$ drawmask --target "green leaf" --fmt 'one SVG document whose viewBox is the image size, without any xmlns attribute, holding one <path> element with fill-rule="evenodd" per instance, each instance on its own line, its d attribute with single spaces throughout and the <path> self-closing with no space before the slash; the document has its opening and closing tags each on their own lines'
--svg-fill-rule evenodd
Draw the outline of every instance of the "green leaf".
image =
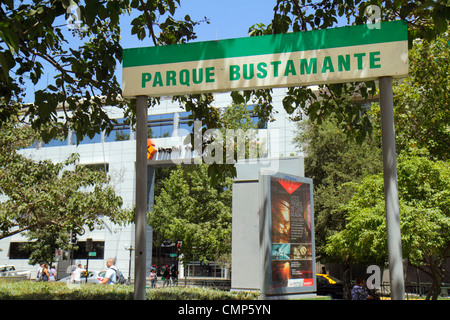
<svg viewBox="0 0 450 320">
<path fill-rule="evenodd" d="M 56 91 L 54 92 L 58 91 L 58 88 L 53 85 L 48 85 L 48 87 L 47 88 L 52 91 Z"/>
<path fill-rule="evenodd" d="M 0 65 L 4 75 L 5 82 L 9 82 L 9 70 L 14 67 L 15 63 L 12 57 L 10 52 L 1 52 L 0 50 Z"/>
<path fill-rule="evenodd" d="M 9 28 L 9 26 L 1 22 L 0 27 L 0 37 L 7 45 L 12 55 L 13 55 L 18 51 L 19 45 L 19 40 L 18 36 L 13 30 Z"/>
</svg>

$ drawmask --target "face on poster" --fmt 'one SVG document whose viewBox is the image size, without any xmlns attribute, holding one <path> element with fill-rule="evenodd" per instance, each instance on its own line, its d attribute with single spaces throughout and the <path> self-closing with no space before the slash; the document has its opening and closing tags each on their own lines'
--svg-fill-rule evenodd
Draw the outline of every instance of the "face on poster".
<svg viewBox="0 0 450 320">
<path fill-rule="evenodd" d="M 275 176 L 271 176 L 270 181 L 271 239 L 271 269 L 272 269 L 269 289 L 272 293 L 281 292 L 292 292 L 297 290 L 301 292 L 310 290 L 313 291 L 314 279 L 315 278 L 313 264 L 314 254 L 313 249 L 312 192 L 312 183 L 308 183 L 308 180 L 302 181 L 291 180 Z"/>
</svg>

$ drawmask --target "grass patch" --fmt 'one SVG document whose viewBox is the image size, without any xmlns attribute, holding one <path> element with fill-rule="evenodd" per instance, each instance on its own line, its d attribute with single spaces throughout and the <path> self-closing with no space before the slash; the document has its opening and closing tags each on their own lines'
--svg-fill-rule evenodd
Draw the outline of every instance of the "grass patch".
<svg viewBox="0 0 450 320">
<path fill-rule="evenodd" d="M 5 283 L 0 283 L 0 300 L 134 300 L 134 287 L 123 285 L 68 285 L 64 283 L 34 282 L 21 281 L 23 282 Z M 258 299 L 259 294 L 252 292 L 237 292 L 223 291 L 210 288 L 190 287 L 164 287 L 166 288 L 146 289 L 146 300 L 253 300 Z"/>
</svg>

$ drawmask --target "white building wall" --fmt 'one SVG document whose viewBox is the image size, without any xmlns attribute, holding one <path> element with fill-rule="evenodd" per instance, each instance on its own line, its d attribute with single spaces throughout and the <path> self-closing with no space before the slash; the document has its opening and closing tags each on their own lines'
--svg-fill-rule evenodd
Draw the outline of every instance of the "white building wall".
<svg viewBox="0 0 450 320">
<path fill-rule="evenodd" d="M 113 142 L 90 144 L 75 146 L 52 147 L 33 149 L 35 148 L 22 150 L 23 154 L 37 161 L 39 160 L 50 159 L 55 163 L 64 161 L 73 153 L 78 153 L 80 156 L 80 164 L 98 164 L 105 163 L 109 164 L 109 173 L 111 177 L 111 183 L 114 187 L 117 194 L 121 196 L 125 207 L 132 208 L 134 204 L 135 172 L 135 141 L 121 141 L 117 142 Z M 104 256 L 105 260 L 89 259 L 89 270 L 106 270 L 106 259 L 110 257 L 115 257 L 117 266 L 128 278 L 129 262 L 129 250 L 124 249 L 132 245 L 134 248 L 134 225 L 124 226 L 119 226 L 112 223 L 109 219 L 105 218 L 103 226 L 99 229 L 89 231 L 87 228 L 84 235 L 78 236 L 78 241 L 86 241 L 87 238 L 91 238 L 95 241 L 104 241 L 105 245 Z M 26 241 L 28 240 L 20 235 L 16 235 L 0 241 L 0 265 L 5 264 L 14 264 L 16 268 L 21 270 L 36 269 L 36 272 L 32 272 L 32 277 L 36 274 L 38 266 L 28 266 L 28 260 L 21 260 L 17 259 L 9 260 L 8 256 L 9 246 L 10 242 L 17 242 Z M 74 265 L 80 263 L 86 265 L 86 259 L 73 261 Z M 149 231 L 148 241 L 151 251 L 151 234 Z M 132 267 L 131 272 L 132 278 L 134 271 L 134 261 L 132 261 Z M 148 266 L 151 262 L 151 252 L 148 256 Z"/>
</svg>

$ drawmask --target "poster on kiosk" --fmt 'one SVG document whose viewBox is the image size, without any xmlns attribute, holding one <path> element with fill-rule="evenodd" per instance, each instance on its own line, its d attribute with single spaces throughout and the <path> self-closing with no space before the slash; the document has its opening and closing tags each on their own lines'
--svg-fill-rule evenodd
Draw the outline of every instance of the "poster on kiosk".
<svg viewBox="0 0 450 320">
<path fill-rule="evenodd" d="M 262 195 L 263 200 L 260 215 L 261 236 L 262 250 L 261 254 L 263 268 L 261 289 L 265 295 L 278 295 L 312 293 L 316 292 L 315 267 L 314 229 L 313 198 L 313 188 L 312 179 L 279 173 L 274 175 L 261 175 Z"/>
</svg>

